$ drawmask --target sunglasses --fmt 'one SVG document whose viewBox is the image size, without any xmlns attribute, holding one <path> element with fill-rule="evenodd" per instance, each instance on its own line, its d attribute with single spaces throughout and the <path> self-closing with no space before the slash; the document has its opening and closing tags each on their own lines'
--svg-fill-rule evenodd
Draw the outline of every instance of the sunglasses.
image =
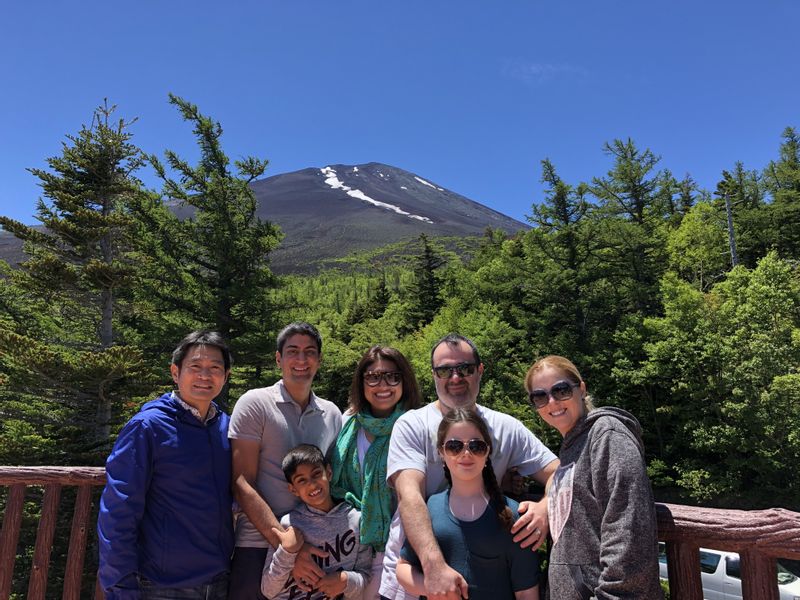
<svg viewBox="0 0 800 600">
<path fill-rule="evenodd" d="M 440 379 L 448 379 L 457 374 L 458 376 L 462 378 L 473 375 L 478 365 L 474 363 L 462 363 L 454 366 L 445 366 L 433 367 L 433 371 L 436 377 Z"/>
<path fill-rule="evenodd" d="M 561 402 L 572 398 L 574 389 L 580 387 L 580 383 L 574 383 L 566 381 L 559 381 L 552 386 L 550 390 L 536 389 L 530 391 L 528 397 L 530 402 L 538 409 L 543 408 L 549 404 L 549 398 L 551 397 L 555 400 Z"/>
<path fill-rule="evenodd" d="M 466 448 L 473 456 L 480 457 L 484 456 L 488 453 L 489 445 L 483 440 L 476 437 L 465 442 L 458 439 L 449 439 L 442 444 L 442 448 L 447 455 L 451 457 L 458 457 Z"/>
<path fill-rule="evenodd" d="M 395 371 L 382 372 L 378 371 L 369 371 L 364 373 L 363 378 L 364 381 L 367 386 L 372 387 L 378 386 L 382 380 L 388 385 L 393 387 L 399 385 L 402 380 L 402 373 Z"/>
</svg>

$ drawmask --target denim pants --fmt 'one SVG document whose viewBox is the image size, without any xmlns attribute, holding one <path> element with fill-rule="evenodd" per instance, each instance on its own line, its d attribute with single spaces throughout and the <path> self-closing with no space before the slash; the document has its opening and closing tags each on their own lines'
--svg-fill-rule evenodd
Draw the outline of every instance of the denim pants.
<svg viewBox="0 0 800 600">
<path fill-rule="evenodd" d="M 226 600 L 229 580 L 229 574 L 226 572 L 216 576 L 210 581 L 206 583 L 191 587 L 181 588 L 167 588 L 155 586 L 153 583 L 143 578 L 140 578 L 139 585 L 142 600 Z"/>
</svg>

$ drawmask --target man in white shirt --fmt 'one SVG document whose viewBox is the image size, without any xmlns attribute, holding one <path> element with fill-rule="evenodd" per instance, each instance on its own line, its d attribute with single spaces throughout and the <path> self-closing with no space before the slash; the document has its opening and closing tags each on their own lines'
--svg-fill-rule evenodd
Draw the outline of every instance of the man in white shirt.
<svg viewBox="0 0 800 600">
<path fill-rule="evenodd" d="M 457 334 L 449 334 L 435 344 L 430 355 L 437 395 L 435 402 L 401 416 L 393 428 L 388 458 L 387 481 L 396 489 L 399 503 L 387 544 L 380 590 L 380 596 L 394 600 L 411 597 L 398 585 L 394 572 L 398 555 L 406 535 L 421 560 L 428 600 L 459 600 L 468 596 L 466 580 L 446 563 L 434 537 L 426 504 L 427 497 L 444 489 L 446 485 L 440 456 L 436 447 L 437 430 L 444 412 L 458 407 L 475 409 L 487 423 L 493 439 L 491 460 L 499 482 L 509 469 L 515 469 L 522 475 L 530 475 L 545 485 L 559 464 L 558 460 L 521 422 L 510 416 L 478 405 L 477 400 L 484 368 L 473 341 Z M 514 540 L 533 550 L 540 546 L 547 534 L 547 499 L 537 502 L 521 502 L 520 507 L 521 518 L 513 525 Z"/>
</svg>

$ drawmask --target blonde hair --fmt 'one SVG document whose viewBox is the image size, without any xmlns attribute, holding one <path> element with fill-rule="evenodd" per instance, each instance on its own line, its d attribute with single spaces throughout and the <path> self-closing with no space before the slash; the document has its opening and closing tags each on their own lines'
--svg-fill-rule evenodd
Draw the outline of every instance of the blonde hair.
<svg viewBox="0 0 800 600">
<path fill-rule="evenodd" d="M 549 355 L 537 360 L 529 369 L 526 374 L 524 382 L 527 393 L 533 390 L 532 380 L 534 376 L 546 368 L 549 368 L 560 372 L 566 378 L 577 384 L 584 382 L 576 366 L 568 359 L 564 357 L 556 355 Z M 587 392 L 582 399 L 587 413 L 595 409 L 594 404 L 590 395 Z"/>
</svg>

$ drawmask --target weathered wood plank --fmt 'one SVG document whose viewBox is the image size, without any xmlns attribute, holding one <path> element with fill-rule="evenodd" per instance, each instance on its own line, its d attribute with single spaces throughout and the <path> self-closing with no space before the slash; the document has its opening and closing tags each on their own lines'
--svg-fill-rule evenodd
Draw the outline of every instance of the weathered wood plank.
<svg viewBox="0 0 800 600">
<path fill-rule="evenodd" d="M 45 485 L 53 483 L 65 485 L 78 485 L 87 484 L 95 486 L 103 486 L 106 480 L 105 469 L 101 467 L 52 467 L 0 466 L 0 486 L 10 486 L 18 484 L 33 485 Z"/>
<path fill-rule="evenodd" d="M 62 600 L 79 600 L 84 561 L 89 532 L 91 525 L 89 521 L 91 516 L 92 500 L 92 487 L 88 485 L 79 486 L 74 510 L 70 538 Z"/>
<path fill-rule="evenodd" d="M 698 546 L 689 541 L 667 541 L 666 545 L 667 563 L 671 597 L 686 600 L 703 600 L 702 585 L 699 567 L 700 562 Z"/>
<path fill-rule="evenodd" d="M 2 528 L 0 532 L 0 600 L 7 600 L 10 596 L 14 565 L 20 532 L 25 491 L 26 487 L 24 483 L 19 483 L 10 487 L 7 498 Z"/>
<path fill-rule="evenodd" d="M 60 499 L 61 485 L 54 482 L 45 486 L 42 504 L 42 514 L 39 522 L 29 582 L 27 600 L 44 600 L 47 589 L 47 576 Z"/>
<path fill-rule="evenodd" d="M 744 550 L 739 552 L 742 581 L 742 600 L 779 600 L 779 592 L 777 584 L 777 570 L 775 558 L 764 555 L 757 551 Z"/>
<path fill-rule="evenodd" d="M 767 556 L 800 559 L 800 514 L 781 508 L 749 511 L 739 510 L 728 510 L 665 504 L 656 504 L 657 511 L 659 538 L 664 541 L 690 541 L 699 547 L 705 547 L 741 553 L 750 550 L 755 550 Z"/>
</svg>

